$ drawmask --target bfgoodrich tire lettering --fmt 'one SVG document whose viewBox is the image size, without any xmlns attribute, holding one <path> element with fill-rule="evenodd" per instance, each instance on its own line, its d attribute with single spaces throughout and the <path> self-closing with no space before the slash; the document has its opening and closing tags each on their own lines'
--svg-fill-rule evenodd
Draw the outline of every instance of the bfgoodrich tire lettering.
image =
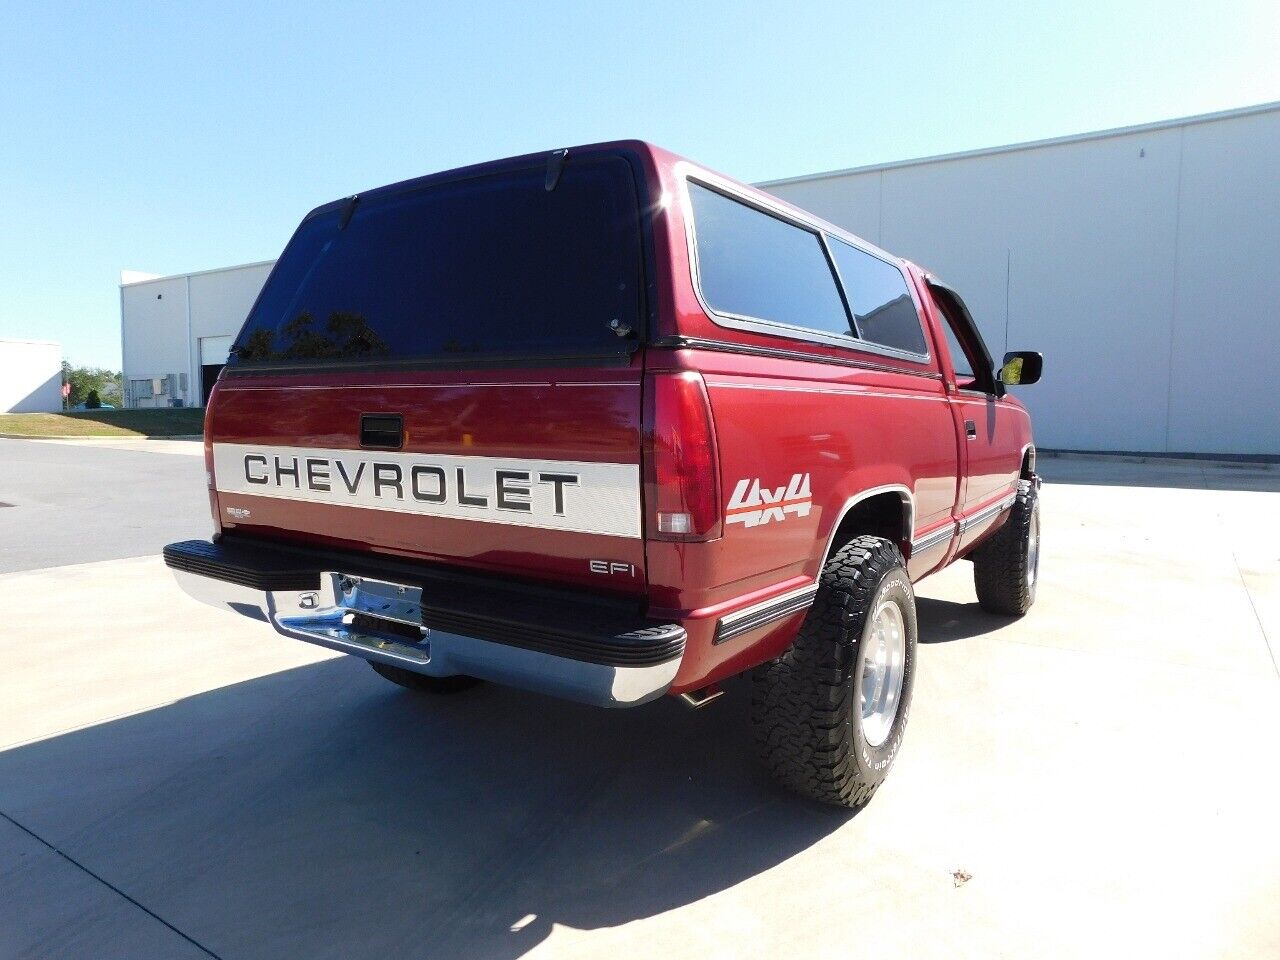
<svg viewBox="0 0 1280 960">
<path fill-rule="evenodd" d="M 1008 519 L 996 534 L 973 553 L 975 586 L 979 604 L 987 612 L 1010 616 L 1023 616 L 1034 602 L 1038 583 L 1039 535 L 1039 516 L 1038 493 L 1032 481 L 1022 479 Z"/>
<path fill-rule="evenodd" d="M 909 712 L 916 655 L 917 623 L 913 592 L 899 549 L 886 539 L 860 536 L 837 551 L 823 568 L 816 597 L 793 645 L 782 657 L 759 668 L 754 674 L 752 718 L 759 755 L 775 777 L 792 790 L 818 801 L 858 809 L 867 803 L 886 777 L 900 747 Z M 892 723 L 882 742 L 872 746 L 863 730 L 863 680 L 877 611 L 883 604 L 895 604 L 902 628 L 901 684 Z"/>
</svg>

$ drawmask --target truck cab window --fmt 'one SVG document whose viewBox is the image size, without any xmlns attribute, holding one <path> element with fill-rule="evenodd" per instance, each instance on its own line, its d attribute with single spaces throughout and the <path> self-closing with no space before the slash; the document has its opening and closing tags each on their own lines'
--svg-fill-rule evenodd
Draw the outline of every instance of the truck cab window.
<svg viewBox="0 0 1280 960">
<path fill-rule="evenodd" d="M 931 294 L 943 321 L 941 325 L 953 363 L 958 388 L 997 395 L 1001 394 L 995 376 L 994 367 L 987 348 L 966 306 L 956 292 L 932 279 L 928 281 Z"/>
<path fill-rule="evenodd" d="M 928 351 L 920 318 L 902 273 L 898 267 L 832 236 L 828 243 L 855 320 L 858 335 L 866 341 L 922 357 L 927 356 Z"/>
<path fill-rule="evenodd" d="M 691 181 L 688 189 L 695 222 L 698 275 L 701 292 L 712 309 L 724 315 L 776 323 L 842 337 L 853 336 L 831 268 L 817 234 Z"/>
<path fill-rule="evenodd" d="M 945 311 L 941 311 L 945 320 L 943 327 L 958 384 L 961 388 L 978 389 L 975 379 L 975 364 L 961 343 L 954 328 L 954 321 L 947 315 Z"/>
</svg>

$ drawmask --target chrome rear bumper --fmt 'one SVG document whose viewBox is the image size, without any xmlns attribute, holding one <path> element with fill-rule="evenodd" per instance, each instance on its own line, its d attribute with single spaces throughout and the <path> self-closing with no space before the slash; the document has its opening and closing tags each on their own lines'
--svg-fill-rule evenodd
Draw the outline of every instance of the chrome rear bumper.
<svg viewBox="0 0 1280 960">
<path fill-rule="evenodd" d="M 319 572 L 317 589 L 265 589 L 182 568 L 170 554 L 178 544 L 166 549 L 166 558 L 179 584 L 190 596 L 212 606 L 271 625 L 281 635 L 430 676 L 466 675 L 594 705 L 616 707 L 640 704 L 666 694 L 677 672 L 683 651 L 683 630 L 672 655 L 652 663 L 672 649 L 670 643 L 655 655 L 638 655 L 635 648 L 622 648 L 614 659 L 633 662 L 595 662 L 514 644 L 440 629 L 424 624 L 422 588 L 358 575 Z"/>
</svg>

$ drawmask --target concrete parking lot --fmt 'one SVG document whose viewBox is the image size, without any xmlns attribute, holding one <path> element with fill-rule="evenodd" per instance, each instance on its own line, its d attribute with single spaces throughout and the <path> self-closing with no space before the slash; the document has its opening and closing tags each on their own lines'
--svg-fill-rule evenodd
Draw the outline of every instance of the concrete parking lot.
<svg viewBox="0 0 1280 960">
<path fill-rule="evenodd" d="M 1016 623 L 977 610 L 967 563 L 920 584 L 921 658 L 911 722 L 896 769 L 871 805 L 856 816 L 799 802 L 772 786 L 752 759 L 743 684 L 701 712 L 670 701 L 609 713 L 488 686 L 449 698 L 418 697 L 380 680 L 362 662 L 292 642 L 188 600 L 173 585 L 156 553 L 166 540 L 208 532 L 199 449 L 1 442 L 0 532 L 0 600 L 10 625 L 0 636 L 0 957 L 141 958 L 803 957 L 1044 957 L 1277 958 L 1280 946 L 1280 470 L 1256 467 L 1045 459 L 1042 584 L 1036 608 Z"/>
</svg>

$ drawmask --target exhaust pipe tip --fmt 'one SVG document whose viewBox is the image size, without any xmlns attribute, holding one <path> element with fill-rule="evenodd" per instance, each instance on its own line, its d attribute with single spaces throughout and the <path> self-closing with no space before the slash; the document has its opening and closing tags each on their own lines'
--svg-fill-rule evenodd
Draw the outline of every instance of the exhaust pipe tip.
<svg viewBox="0 0 1280 960">
<path fill-rule="evenodd" d="M 717 684 L 712 684 L 697 690 L 679 694 L 680 699 L 692 709 L 700 709 L 723 695 L 725 691 Z"/>
</svg>

